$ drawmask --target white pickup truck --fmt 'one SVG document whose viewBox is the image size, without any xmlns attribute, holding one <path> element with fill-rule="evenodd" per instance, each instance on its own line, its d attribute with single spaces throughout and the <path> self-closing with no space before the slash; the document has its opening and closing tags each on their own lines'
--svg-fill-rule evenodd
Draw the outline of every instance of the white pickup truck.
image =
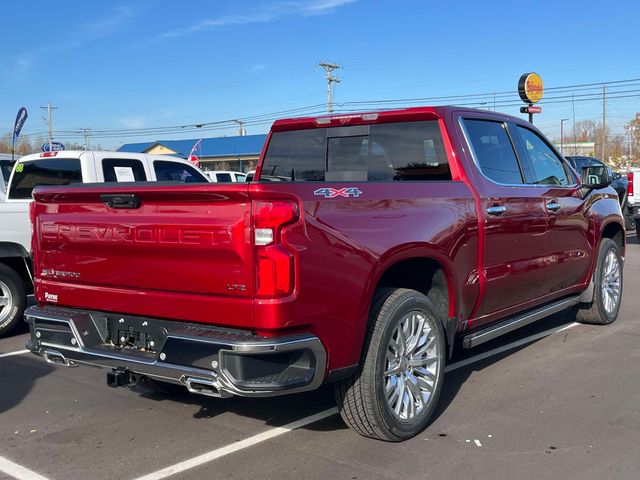
<svg viewBox="0 0 640 480">
<path fill-rule="evenodd" d="M 639 242 L 640 240 L 640 168 L 632 168 L 628 173 L 628 189 L 627 204 L 628 214 L 634 219 L 636 234 Z"/>
<path fill-rule="evenodd" d="M 28 155 L 19 159 L 13 167 L 8 184 L 5 201 L 0 202 L 0 337 L 6 334 L 21 320 L 26 303 L 26 296 L 32 292 L 31 265 L 30 255 L 31 227 L 29 216 L 29 205 L 32 200 L 32 191 L 38 185 L 65 185 L 77 183 L 162 181 L 167 182 L 200 183 L 209 182 L 208 178 L 190 162 L 171 156 L 116 152 L 80 151 L 62 151 Z"/>
</svg>

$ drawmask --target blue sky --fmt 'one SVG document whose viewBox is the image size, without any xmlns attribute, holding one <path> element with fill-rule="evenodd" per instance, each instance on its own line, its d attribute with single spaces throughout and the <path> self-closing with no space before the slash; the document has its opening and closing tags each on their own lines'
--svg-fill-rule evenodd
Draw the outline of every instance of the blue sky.
<svg viewBox="0 0 640 480">
<path fill-rule="evenodd" d="M 326 84 L 317 62 L 327 60 L 343 64 L 334 96 L 338 104 L 371 99 L 397 99 L 515 90 L 520 73 L 536 70 L 548 87 L 638 78 L 640 74 L 637 27 L 640 22 L 640 5 L 637 1 L 573 2 L 462 1 L 458 2 L 351 0 L 196 1 L 188 2 L 139 0 L 135 2 L 37 1 L 15 2 L 5 5 L 0 61 L 4 64 L 0 81 L 0 132 L 10 131 L 18 108 L 24 104 L 31 113 L 23 131 L 27 134 L 46 130 L 40 107 L 50 101 L 59 108 L 54 113 L 54 130 L 142 128 L 200 123 L 237 118 L 326 103 Z M 543 105 L 543 114 L 536 117 L 536 124 L 550 135 L 558 135 L 560 118 L 572 118 L 571 104 Z M 609 124 L 619 131 L 626 119 L 640 110 L 640 97 L 612 100 L 607 104 Z M 602 103 L 597 100 L 576 104 L 576 120 L 599 118 Z M 117 147 L 121 141 L 155 140 L 155 135 L 132 137 L 125 135 L 90 140 L 105 147 Z M 248 134 L 267 132 L 268 124 L 247 126 Z M 203 134 L 207 136 L 234 134 L 233 127 Z M 194 133 L 158 136 L 171 138 L 198 137 Z M 57 141 L 70 141 L 72 137 L 56 134 Z M 517 114 L 515 106 L 501 110 Z"/>
</svg>

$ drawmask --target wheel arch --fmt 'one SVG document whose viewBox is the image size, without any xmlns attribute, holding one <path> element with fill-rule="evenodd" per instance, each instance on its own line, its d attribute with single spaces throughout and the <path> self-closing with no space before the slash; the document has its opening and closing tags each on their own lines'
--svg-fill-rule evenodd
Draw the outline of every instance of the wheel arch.
<svg viewBox="0 0 640 480">
<path fill-rule="evenodd" d="M 32 280 L 30 255 L 23 246 L 17 243 L 9 242 L 0 242 L 0 262 L 13 269 L 20 276 L 24 283 L 25 289 L 28 293 L 33 293 L 33 284 Z"/>
<path fill-rule="evenodd" d="M 445 333 L 449 352 L 451 354 L 458 326 L 459 296 L 456 291 L 456 278 L 452 263 L 448 257 L 429 245 L 416 246 L 412 246 L 398 249 L 381 257 L 374 274 L 370 276 L 370 280 L 367 290 L 367 316 L 377 289 L 383 287 L 408 288 L 421 292 L 430 299 L 439 312 Z"/>
</svg>

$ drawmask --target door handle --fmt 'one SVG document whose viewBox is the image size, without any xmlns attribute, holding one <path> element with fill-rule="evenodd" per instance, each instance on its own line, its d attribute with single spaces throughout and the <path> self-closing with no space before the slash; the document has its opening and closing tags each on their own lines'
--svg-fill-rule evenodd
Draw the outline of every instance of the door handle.
<svg viewBox="0 0 640 480">
<path fill-rule="evenodd" d="M 546 204 L 547 209 L 553 211 L 553 212 L 557 212 L 561 207 L 561 205 L 556 201 L 551 201 Z"/>
<path fill-rule="evenodd" d="M 487 208 L 487 213 L 491 215 L 500 215 L 506 211 L 508 207 L 501 205 L 497 205 L 499 206 L 492 206 Z"/>
<path fill-rule="evenodd" d="M 138 209 L 141 205 L 140 199 L 134 194 L 101 194 L 100 197 L 105 204 L 111 208 L 116 209 Z"/>
</svg>

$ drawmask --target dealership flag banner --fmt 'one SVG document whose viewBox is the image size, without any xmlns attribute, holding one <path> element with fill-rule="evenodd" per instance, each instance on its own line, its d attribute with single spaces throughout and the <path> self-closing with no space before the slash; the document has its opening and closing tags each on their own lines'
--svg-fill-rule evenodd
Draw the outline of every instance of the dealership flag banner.
<svg viewBox="0 0 640 480">
<path fill-rule="evenodd" d="M 18 111 L 15 122 L 14 127 L 13 133 L 12 148 L 12 157 L 15 150 L 15 146 L 23 126 L 28 116 L 27 110 L 25 107 L 21 107 Z"/>
<path fill-rule="evenodd" d="M 202 139 L 199 139 L 194 145 L 189 155 L 187 160 L 192 162 L 197 166 L 199 167 L 199 163 L 198 158 L 195 154 L 195 152 L 199 144 L 201 143 Z"/>
</svg>

